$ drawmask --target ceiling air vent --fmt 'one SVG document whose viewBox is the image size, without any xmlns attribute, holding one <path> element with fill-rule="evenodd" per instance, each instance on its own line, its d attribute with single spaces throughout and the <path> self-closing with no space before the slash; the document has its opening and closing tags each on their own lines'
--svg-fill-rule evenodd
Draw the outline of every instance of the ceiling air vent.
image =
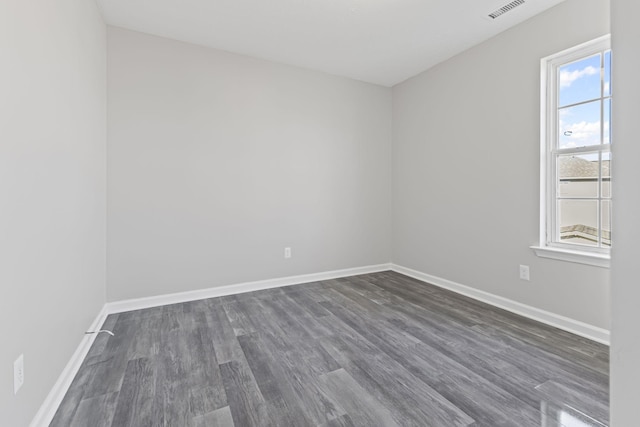
<svg viewBox="0 0 640 427">
<path fill-rule="evenodd" d="M 488 15 L 490 18 L 495 19 L 500 16 L 504 14 L 525 3 L 525 0 L 515 0 L 501 7 Z"/>
</svg>

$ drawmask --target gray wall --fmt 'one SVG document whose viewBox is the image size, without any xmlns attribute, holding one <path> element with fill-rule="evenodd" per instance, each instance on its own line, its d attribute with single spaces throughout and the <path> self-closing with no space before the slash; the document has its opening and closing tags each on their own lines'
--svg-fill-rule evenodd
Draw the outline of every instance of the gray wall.
<svg viewBox="0 0 640 427">
<path fill-rule="evenodd" d="M 540 58 L 608 33 L 609 29 L 609 2 L 605 0 L 569 0 L 393 88 L 394 155 L 393 161 L 393 259 L 395 263 L 597 326 L 609 329 L 609 269 L 538 258 L 528 246 L 537 243 L 539 234 L 539 188 Z M 531 265 L 531 282 L 519 281 L 518 264 Z"/>
<path fill-rule="evenodd" d="M 638 254 L 638 243 L 640 239 L 640 192 L 637 187 L 640 182 L 640 170 L 637 165 L 640 158 L 640 146 L 638 142 L 638 115 L 640 111 L 640 82 L 638 75 L 640 60 L 638 45 L 640 38 L 640 27 L 637 20 L 640 15 L 640 2 L 612 1 L 613 78 L 615 102 L 613 106 L 613 136 L 615 163 L 613 189 L 615 208 L 613 217 L 615 230 L 624 231 L 616 234 L 616 244 L 612 254 L 612 337 L 611 360 L 611 427 L 624 427 L 638 425 L 638 404 L 640 400 L 640 308 L 640 264 Z"/>
<path fill-rule="evenodd" d="M 109 29 L 109 207 L 105 203 L 106 66 L 104 25 L 91 0 L 10 0 L 0 2 L 0 51 L 4 53 L 0 75 L 0 194 L 4 195 L 0 212 L 0 321 L 4 326 L 0 357 L 0 413 L 6 425 L 25 425 L 33 417 L 105 300 L 105 273 L 109 282 L 109 300 L 114 300 L 392 261 L 406 266 L 603 327 L 609 327 L 608 270 L 536 258 L 527 247 L 538 239 L 539 58 L 608 32 L 608 2 L 603 0 L 571 0 L 400 85 L 393 89 L 394 151 L 391 177 L 391 90 L 354 81 L 116 29 Z M 635 246 L 640 205 L 635 187 L 619 183 L 639 181 L 633 159 L 640 157 L 632 128 L 640 92 L 635 74 L 638 4 L 615 2 L 613 32 L 616 88 L 616 204 L 614 224 L 627 232 L 617 237 L 613 260 L 613 297 L 612 418 L 614 427 L 634 424 L 640 351 L 635 327 L 638 323 Z M 25 357 L 26 383 L 17 396 L 12 393 L 11 363 L 22 352 Z M 532 266 L 532 282 L 519 282 L 517 267 L 520 263 Z M 109 267 L 105 272 L 105 211 L 108 217 Z M 281 256 L 284 245 L 293 247 L 294 257 L 287 261 Z M 393 254 L 391 255 L 391 199 L 393 203 Z"/>
<path fill-rule="evenodd" d="M 0 171 L 0 323 L 2 327 L 0 346 L 0 422 L 4 426 L 25 426 L 32 419 L 105 302 L 106 128 L 106 29 L 93 1 L 79 0 L 1 0 L 0 5 Z M 25 365 L 25 385 L 14 397 L 12 369 L 14 359 L 23 352 Z"/>
<path fill-rule="evenodd" d="M 108 28 L 109 141 L 108 146 L 108 297 L 109 301 L 170 293 L 244 282 L 388 262 L 390 258 L 391 89 L 115 28 Z M 292 246 L 293 258 L 284 260 L 283 247 Z"/>
</svg>

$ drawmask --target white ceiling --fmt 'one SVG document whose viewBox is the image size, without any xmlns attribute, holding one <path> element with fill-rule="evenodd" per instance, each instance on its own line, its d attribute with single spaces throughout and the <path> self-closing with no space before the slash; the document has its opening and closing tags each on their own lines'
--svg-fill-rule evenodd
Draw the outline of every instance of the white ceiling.
<svg viewBox="0 0 640 427">
<path fill-rule="evenodd" d="M 487 18 L 489 14 L 512 0 L 97 0 L 107 23 L 111 25 L 255 57 L 322 71 L 387 86 L 392 86 L 559 3 L 564 0 L 528 0 L 522 5 L 494 20 Z"/>
</svg>

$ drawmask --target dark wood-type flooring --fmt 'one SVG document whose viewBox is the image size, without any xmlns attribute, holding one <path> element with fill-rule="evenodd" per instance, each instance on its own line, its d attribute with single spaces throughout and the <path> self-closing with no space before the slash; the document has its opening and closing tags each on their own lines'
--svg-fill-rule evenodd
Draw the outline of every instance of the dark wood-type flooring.
<svg viewBox="0 0 640 427">
<path fill-rule="evenodd" d="M 393 272 L 383 272 L 110 315 L 103 327 L 114 331 L 115 337 L 99 334 L 53 420 L 51 426 L 182 426 L 249 426 L 425 426 L 456 427 L 460 426 L 571 427 L 608 425 L 608 347 Z"/>
</svg>

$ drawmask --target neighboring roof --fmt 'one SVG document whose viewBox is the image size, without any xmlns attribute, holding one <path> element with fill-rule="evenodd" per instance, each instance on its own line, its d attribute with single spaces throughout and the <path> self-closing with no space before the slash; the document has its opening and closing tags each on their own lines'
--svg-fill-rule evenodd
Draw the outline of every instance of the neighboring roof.
<svg viewBox="0 0 640 427">
<path fill-rule="evenodd" d="M 581 224 L 575 224 L 577 225 L 564 226 L 560 228 L 561 236 L 561 240 L 580 239 L 587 240 L 598 243 L 598 230 L 597 228 Z M 603 229 L 601 238 L 604 245 L 609 246 L 611 245 L 611 231 Z"/>
<path fill-rule="evenodd" d="M 558 174 L 560 178 L 598 178 L 599 174 L 598 169 L 599 161 L 589 161 L 581 157 L 571 156 L 561 156 L 558 162 Z M 610 160 L 604 160 L 602 163 L 602 177 L 610 177 L 609 167 L 610 165 Z"/>
</svg>

